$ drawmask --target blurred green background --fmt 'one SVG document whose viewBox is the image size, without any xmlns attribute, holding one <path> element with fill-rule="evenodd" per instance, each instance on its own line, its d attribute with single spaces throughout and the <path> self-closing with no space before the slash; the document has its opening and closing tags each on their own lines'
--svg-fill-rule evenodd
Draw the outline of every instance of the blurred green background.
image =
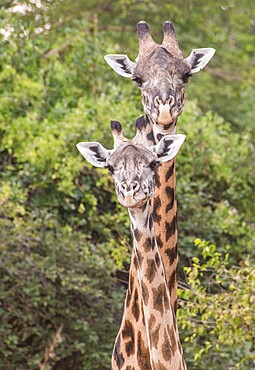
<svg viewBox="0 0 255 370">
<path fill-rule="evenodd" d="M 178 315 L 179 326 L 188 368 L 192 370 L 255 370 L 255 273 L 254 222 L 255 56 L 255 9 L 250 0 L 217 1 L 213 0 L 138 1 L 126 0 L 37 0 L 11 1 L 0 0 L 0 307 L 0 370 L 13 370 L 49 369 L 56 370 L 109 370 L 112 347 L 120 322 L 127 280 L 131 242 L 127 212 L 118 205 L 111 180 L 106 170 L 94 169 L 84 161 L 75 146 L 79 141 L 96 140 L 110 148 L 112 141 L 109 125 L 110 119 L 122 121 L 126 136 L 133 137 L 135 119 L 142 114 L 140 91 L 132 82 L 116 75 L 102 59 L 106 53 L 124 53 L 134 60 L 137 52 L 136 22 L 146 19 L 156 41 L 161 42 L 163 21 L 170 20 L 174 22 L 179 43 L 185 57 L 189 55 L 192 48 L 215 47 L 216 54 L 207 67 L 192 78 L 187 87 L 187 101 L 185 111 L 179 119 L 178 132 L 186 134 L 187 138 L 177 160 L 179 239 L 180 262 L 179 273 L 181 284 Z M 55 335 L 54 351 L 47 353 Z M 63 328 L 60 339 L 56 333 L 61 324 Z"/>
</svg>

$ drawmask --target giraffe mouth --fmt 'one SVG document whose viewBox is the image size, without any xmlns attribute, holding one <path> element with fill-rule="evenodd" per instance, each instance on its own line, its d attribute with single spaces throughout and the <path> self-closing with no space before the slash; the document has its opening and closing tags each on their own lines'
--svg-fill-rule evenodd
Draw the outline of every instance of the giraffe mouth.
<svg viewBox="0 0 255 370">
<path fill-rule="evenodd" d="M 166 127 L 166 129 L 169 129 L 170 126 L 174 125 L 178 117 L 181 113 L 182 112 L 170 112 L 169 106 L 168 108 L 164 107 L 164 109 L 157 109 L 153 110 L 149 116 L 151 116 L 154 123 L 158 124 L 162 126 Z"/>
<path fill-rule="evenodd" d="M 125 207 L 126 208 L 138 208 L 144 206 L 144 205 L 148 199 L 147 195 L 141 194 L 140 195 L 136 197 L 128 196 L 127 197 L 119 196 L 118 199 L 121 205 Z"/>
<path fill-rule="evenodd" d="M 157 122 L 162 125 L 166 125 L 171 124 L 174 120 L 170 113 L 170 108 L 168 104 L 162 105 L 164 104 L 161 104 L 158 109 L 158 113 Z"/>
</svg>

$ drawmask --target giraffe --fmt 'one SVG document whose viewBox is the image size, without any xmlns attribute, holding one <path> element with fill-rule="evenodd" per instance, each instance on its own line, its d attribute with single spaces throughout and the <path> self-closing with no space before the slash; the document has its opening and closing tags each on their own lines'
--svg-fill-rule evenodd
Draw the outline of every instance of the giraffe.
<svg viewBox="0 0 255 370">
<path fill-rule="evenodd" d="M 139 370 L 186 370 L 186 365 L 184 359 L 174 312 L 170 300 L 170 292 L 167 286 L 165 272 L 160 255 L 159 249 L 155 235 L 152 217 L 153 209 L 151 199 L 153 195 L 156 169 L 159 164 L 170 160 L 176 156 L 185 139 L 185 135 L 168 135 L 163 137 L 158 144 L 150 147 L 144 145 L 144 134 L 146 134 L 146 125 L 139 125 L 135 139 L 128 140 L 123 137 L 121 123 L 112 120 L 111 124 L 114 140 L 114 150 L 106 150 L 100 143 L 94 142 L 78 143 L 77 147 L 81 154 L 94 166 L 108 168 L 114 179 L 116 193 L 120 204 L 128 209 L 131 225 L 131 229 L 134 243 L 133 247 L 130 280 L 125 302 L 125 311 L 131 305 L 133 310 L 129 310 L 130 316 L 124 315 L 121 329 L 115 343 L 112 360 L 112 369 Z M 133 295 L 133 305 L 130 304 Z"/>
<path fill-rule="evenodd" d="M 143 107 L 146 115 L 145 119 L 149 121 L 151 128 L 144 140 L 152 145 L 160 141 L 163 135 L 175 134 L 178 117 L 183 112 L 185 103 L 185 86 L 192 75 L 203 69 L 213 56 L 216 50 L 212 48 L 193 49 L 188 57 L 184 58 L 178 44 L 173 23 L 168 21 L 164 22 L 163 27 L 164 38 L 161 45 L 157 44 L 151 36 L 149 28 L 146 22 L 142 21 L 137 24 L 137 30 L 139 42 L 139 52 L 135 62 L 131 61 L 127 55 L 119 54 L 110 54 L 105 56 L 105 60 L 119 75 L 132 79 L 141 90 Z M 171 303 L 176 314 L 177 306 L 177 268 L 178 262 L 177 243 L 178 237 L 177 218 L 176 183 L 176 169 L 175 158 L 170 161 L 162 164 L 158 167 L 156 174 L 156 183 L 153 201 L 153 217 L 156 236 L 166 275 L 167 283 L 171 293 Z"/>
</svg>

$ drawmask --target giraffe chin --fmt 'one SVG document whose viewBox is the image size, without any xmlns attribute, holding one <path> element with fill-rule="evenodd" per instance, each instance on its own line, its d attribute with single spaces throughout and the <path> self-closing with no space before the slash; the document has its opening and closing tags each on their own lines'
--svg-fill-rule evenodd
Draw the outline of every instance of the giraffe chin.
<svg viewBox="0 0 255 370">
<path fill-rule="evenodd" d="M 160 113 L 157 118 L 157 122 L 162 125 L 168 125 L 172 123 L 173 123 L 174 119 L 174 117 L 173 117 L 168 113 L 162 114 Z"/>
</svg>

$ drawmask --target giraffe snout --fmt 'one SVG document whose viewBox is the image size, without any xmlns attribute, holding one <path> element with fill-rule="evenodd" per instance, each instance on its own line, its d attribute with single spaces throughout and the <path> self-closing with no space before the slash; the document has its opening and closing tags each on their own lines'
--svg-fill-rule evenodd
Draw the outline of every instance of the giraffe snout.
<svg viewBox="0 0 255 370">
<path fill-rule="evenodd" d="M 171 111 L 175 104 L 175 97 L 172 95 L 162 98 L 158 97 L 157 95 L 154 99 L 154 104 L 157 109 L 157 113 L 158 115 L 156 121 L 161 124 L 166 125 L 170 124 L 173 122 L 174 118 L 171 113 Z"/>
<path fill-rule="evenodd" d="M 125 196 L 128 195 L 133 196 L 139 191 L 140 187 L 139 183 L 137 181 L 125 182 L 127 181 L 123 182 L 120 185 L 121 190 Z"/>
</svg>

